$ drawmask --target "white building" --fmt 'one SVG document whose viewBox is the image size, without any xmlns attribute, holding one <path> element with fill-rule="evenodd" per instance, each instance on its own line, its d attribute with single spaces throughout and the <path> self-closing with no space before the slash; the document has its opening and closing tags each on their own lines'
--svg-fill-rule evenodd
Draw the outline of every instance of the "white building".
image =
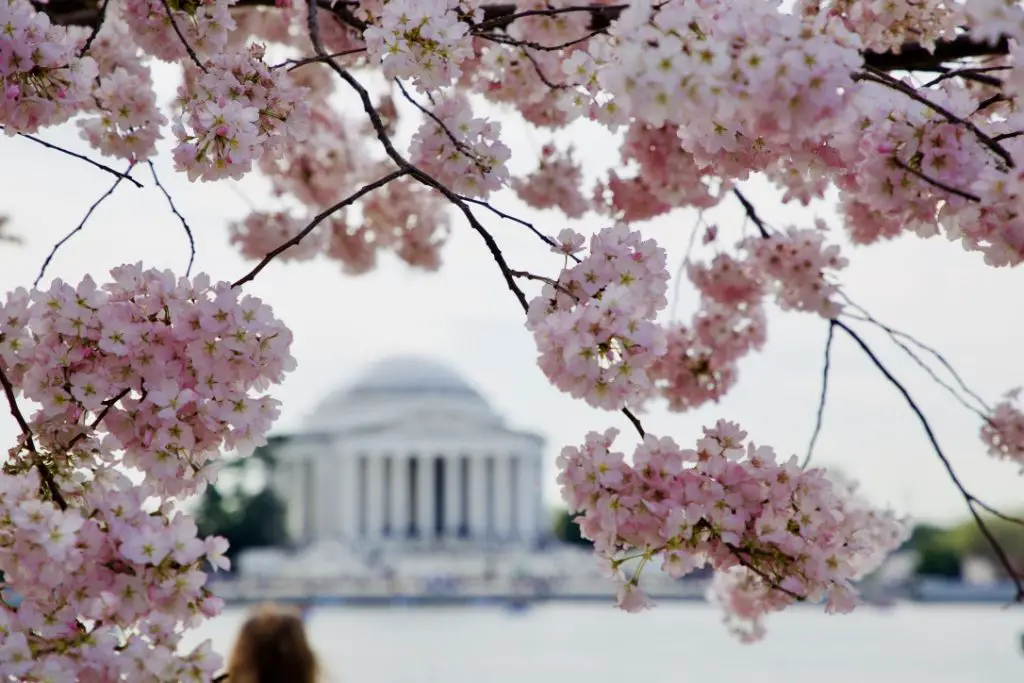
<svg viewBox="0 0 1024 683">
<path fill-rule="evenodd" d="M 542 497 L 543 438 L 533 434 L 509 429 L 481 395 L 450 369 L 429 360 L 396 356 L 377 363 L 358 381 L 329 395 L 314 411 L 299 432 L 283 438 L 275 451 L 277 462 L 271 482 L 286 506 L 289 536 L 299 545 L 341 544 L 354 551 L 380 551 L 480 549 L 488 546 L 529 548 L 548 533 Z"/>
</svg>

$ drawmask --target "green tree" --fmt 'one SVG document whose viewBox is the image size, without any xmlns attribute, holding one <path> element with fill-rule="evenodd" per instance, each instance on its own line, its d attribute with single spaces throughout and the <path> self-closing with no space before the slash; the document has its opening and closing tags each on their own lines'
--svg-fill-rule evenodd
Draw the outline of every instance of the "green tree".
<svg viewBox="0 0 1024 683">
<path fill-rule="evenodd" d="M 200 535 L 216 535 L 225 537 L 231 545 L 226 554 L 233 562 L 239 553 L 250 548 L 283 546 L 289 543 L 285 523 L 286 511 L 283 503 L 266 483 L 265 475 L 262 484 L 254 491 L 249 491 L 237 484 L 231 492 L 225 493 L 226 481 L 206 488 L 195 514 Z M 244 479 L 253 467 L 258 467 L 265 474 L 273 470 L 276 460 L 273 453 L 274 441 L 267 446 L 256 450 L 250 457 L 233 460 L 227 468 Z"/>
<path fill-rule="evenodd" d="M 555 537 L 564 543 L 588 547 L 592 546 L 592 542 L 582 536 L 578 525 L 575 520 L 578 515 L 572 515 L 565 509 L 561 509 L 556 513 L 554 529 Z"/>
</svg>

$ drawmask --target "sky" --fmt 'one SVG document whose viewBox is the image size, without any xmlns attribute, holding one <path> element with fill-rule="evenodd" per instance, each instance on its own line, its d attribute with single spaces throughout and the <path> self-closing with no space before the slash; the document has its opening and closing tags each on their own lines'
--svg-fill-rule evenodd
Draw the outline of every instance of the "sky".
<svg viewBox="0 0 1024 683">
<path fill-rule="evenodd" d="M 618 447 L 629 454 L 638 439 L 623 415 L 594 409 L 554 389 L 536 365 L 536 351 L 522 313 L 479 236 L 453 214 L 451 236 L 443 252 L 440 272 L 420 273 L 385 253 L 376 270 L 364 276 L 343 275 L 338 263 L 324 259 L 295 263 L 272 263 L 244 290 L 265 300 L 293 331 L 297 370 L 271 392 L 285 404 L 274 433 L 292 432 L 326 394 L 356 378 L 370 363 L 392 354 L 418 354 L 446 363 L 480 391 L 513 427 L 540 432 L 547 440 L 547 500 L 560 504 L 554 462 L 562 446 L 581 444 L 587 431 L 620 428 Z M 1024 381 L 1024 321 L 1019 304 L 1024 269 L 990 269 L 981 258 L 940 237 L 924 240 L 912 235 L 871 247 L 849 247 L 828 201 L 807 209 L 780 204 L 775 189 L 754 179 L 740 185 L 771 227 L 810 226 L 816 216 L 828 221 L 851 263 L 841 276 L 845 293 L 883 322 L 912 334 L 942 352 L 972 388 L 990 404 Z M 833 347 L 829 397 L 813 461 L 859 479 L 871 500 L 922 520 L 951 524 L 964 518 L 968 510 L 904 401 L 849 339 L 839 333 Z M 805 455 L 817 412 L 827 323 L 814 315 L 771 309 L 766 348 L 741 361 L 739 383 L 722 401 L 685 414 L 672 414 L 655 405 L 641 418 L 649 433 L 672 436 L 686 448 L 701 436 L 701 427 L 722 418 L 738 422 L 756 443 L 771 445 L 781 456 Z M 11 216 L 9 230 L 25 239 L 21 247 L 0 242 L 0 292 L 31 285 L 52 245 L 78 224 L 90 205 L 111 186 L 113 177 L 22 137 L 0 137 L 0 213 Z M 144 165 L 132 173 L 147 187 L 138 189 L 124 183 L 94 212 L 87 225 L 55 255 L 42 284 L 57 276 L 75 284 L 86 272 L 102 283 L 111 267 L 135 261 L 184 273 L 189 243 Z M 984 500 L 1005 509 L 1024 508 L 1024 488 L 1017 465 L 989 458 L 978 435 L 981 419 L 958 404 L 876 329 L 854 325 L 917 400 L 967 489 Z M 172 169 L 166 139 L 156 164 L 162 180 L 193 229 L 197 250 L 194 272 L 207 272 L 216 280 L 235 280 L 252 267 L 228 243 L 227 224 L 247 215 L 250 202 L 263 210 L 278 207 L 256 173 L 238 182 L 192 183 Z M 556 277 L 561 260 L 526 229 L 480 210 L 476 213 L 501 246 L 512 268 Z M 665 247 L 673 273 L 682 261 L 698 214 L 684 210 L 636 227 Z M 529 221 L 551 236 L 568 226 L 592 233 L 609 223 L 596 215 L 569 222 L 555 213 L 529 210 L 508 190 L 491 197 L 492 205 Z M 579 145 L 587 174 L 593 177 L 613 161 L 614 139 L 586 122 L 557 137 Z M 496 111 L 513 154 L 512 173 L 531 169 L 547 137 Z M 729 245 L 751 230 L 738 203 L 729 198 L 703 218 L 719 227 L 719 240 Z M 72 124 L 40 132 L 42 139 L 95 157 Z M 687 281 L 683 281 L 677 318 L 689 318 L 697 301 Z M 5 410 L 0 415 L 0 443 L 12 443 L 17 426 Z M 166 103 L 173 91 L 173 75 L 158 70 L 159 99 Z M 406 122 L 413 116 L 407 107 L 399 107 Z M 354 107 L 353 98 L 342 98 L 341 106 Z M 106 161 L 123 171 L 124 162 Z"/>
</svg>

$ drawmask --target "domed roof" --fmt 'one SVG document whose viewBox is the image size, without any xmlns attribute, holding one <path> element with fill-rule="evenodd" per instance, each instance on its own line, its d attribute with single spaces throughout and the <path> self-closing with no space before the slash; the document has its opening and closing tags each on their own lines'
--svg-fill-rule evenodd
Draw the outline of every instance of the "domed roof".
<svg viewBox="0 0 1024 683">
<path fill-rule="evenodd" d="M 484 400 L 470 385 L 451 369 L 435 361 L 414 356 L 395 356 L 375 362 L 346 392 L 351 395 L 377 393 L 404 394 L 415 393 L 432 393 L 455 394 Z"/>
<path fill-rule="evenodd" d="M 433 413 L 480 423 L 501 423 L 500 418 L 494 414 L 485 398 L 452 369 L 436 361 L 420 357 L 403 355 L 384 358 L 374 363 L 352 383 L 334 391 L 320 403 L 306 421 L 306 427 L 315 431 L 334 432 L 371 427 L 392 422 L 417 414 Z"/>
</svg>

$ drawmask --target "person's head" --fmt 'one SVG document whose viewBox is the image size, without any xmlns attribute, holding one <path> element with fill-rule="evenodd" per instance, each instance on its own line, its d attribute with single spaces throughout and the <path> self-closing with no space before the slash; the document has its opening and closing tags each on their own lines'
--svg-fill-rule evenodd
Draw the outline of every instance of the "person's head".
<svg viewBox="0 0 1024 683">
<path fill-rule="evenodd" d="M 299 612 L 271 604 L 264 604 L 257 608 L 243 625 L 228 663 L 229 683 L 315 683 L 318 675 L 318 667 L 315 656 L 307 640 L 303 623 Z"/>
</svg>

